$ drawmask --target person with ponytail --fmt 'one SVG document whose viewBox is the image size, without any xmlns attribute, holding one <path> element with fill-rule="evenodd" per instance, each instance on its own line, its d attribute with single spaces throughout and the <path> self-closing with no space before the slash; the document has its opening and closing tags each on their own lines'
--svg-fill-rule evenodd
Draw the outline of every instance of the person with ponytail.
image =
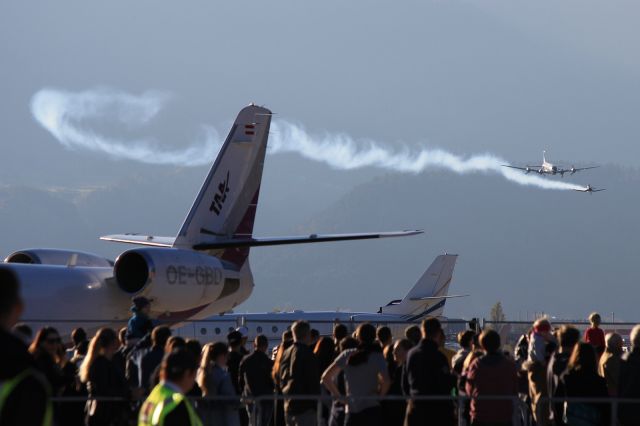
<svg viewBox="0 0 640 426">
<path fill-rule="evenodd" d="M 357 348 L 344 350 L 336 359 L 323 373 L 321 381 L 335 399 L 344 399 L 336 383 L 336 378 L 344 370 L 347 412 L 345 424 L 349 426 L 368 425 L 380 425 L 383 418 L 380 406 L 380 401 L 373 399 L 358 399 L 363 397 L 382 396 L 386 394 L 391 383 L 385 359 L 380 346 L 376 341 L 376 330 L 374 326 L 368 323 L 363 323 L 356 329 Z"/>
<path fill-rule="evenodd" d="M 124 374 L 113 362 L 113 358 L 119 347 L 118 335 L 112 328 L 101 328 L 91 340 L 87 354 L 80 368 L 80 380 L 86 384 L 89 398 L 85 407 L 86 425 L 91 426 L 118 426 L 124 423 L 127 405 L 122 402 L 100 401 L 95 398 L 104 397 L 120 397 L 124 398 L 128 396 L 128 391 Z"/>
</svg>

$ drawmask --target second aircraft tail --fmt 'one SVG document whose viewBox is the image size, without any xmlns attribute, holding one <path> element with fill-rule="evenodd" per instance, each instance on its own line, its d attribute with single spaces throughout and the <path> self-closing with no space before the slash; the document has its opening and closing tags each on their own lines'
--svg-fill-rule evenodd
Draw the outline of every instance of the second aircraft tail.
<svg viewBox="0 0 640 426">
<path fill-rule="evenodd" d="M 403 299 L 393 301 L 381 308 L 381 313 L 401 315 L 408 321 L 415 321 L 426 316 L 442 316 L 444 308 L 447 298 L 456 297 L 462 297 L 457 295 L 452 296 L 448 295 L 448 290 L 451 282 L 456 261 L 458 256 L 446 254 L 437 257 L 414 286 Z"/>
</svg>

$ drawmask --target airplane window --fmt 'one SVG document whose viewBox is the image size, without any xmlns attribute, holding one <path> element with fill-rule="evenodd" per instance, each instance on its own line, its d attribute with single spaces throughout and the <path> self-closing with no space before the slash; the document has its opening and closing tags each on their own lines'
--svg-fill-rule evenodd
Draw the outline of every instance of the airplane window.
<svg viewBox="0 0 640 426">
<path fill-rule="evenodd" d="M 207 333 L 206 328 L 205 329 L 204 327 L 200 329 L 200 333 L 203 335 L 205 335 Z"/>
<path fill-rule="evenodd" d="M 218 329 L 216 326 L 215 330 L 215 334 L 219 335 L 221 331 L 219 327 Z"/>
<path fill-rule="evenodd" d="M 258 326 L 256 330 L 257 330 L 258 333 L 262 333 L 263 330 L 261 326 Z"/>
<path fill-rule="evenodd" d="M 278 331 L 278 328 L 275 326 L 272 327 L 272 332 L 275 333 Z"/>
</svg>

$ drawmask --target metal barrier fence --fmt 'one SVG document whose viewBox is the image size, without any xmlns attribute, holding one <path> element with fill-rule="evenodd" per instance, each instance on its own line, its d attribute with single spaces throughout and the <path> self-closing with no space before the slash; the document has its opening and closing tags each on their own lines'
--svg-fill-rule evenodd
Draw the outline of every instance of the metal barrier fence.
<svg viewBox="0 0 640 426">
<path fill-rule="evenodd" d="M 187 398 L 202 409 L 202 403 L 229 403 L 238 408 L 243 407 L 250 407 L 248 411 L 251 418 L 258 420 L 252 426 L 266 426 L 260 424 L 259 409 L 264 404 L 272 404 L 273 410 L 273 426 L 279 426 L 277 412 L 283 408 L 279 402 L 288 401 L 312 401 L 316 403 L 317 425 L 327 424 L 328 419 L 322 419 L 323 408 L 332 404 L 336 399 L 331 396 L 321 395 L 299 395 L 295 396 L 274 394 L 266 396 L 250 398 L 244 398 L 228 396 L 204 397 L 191 397 Z M 355 401 L 402 401 L 407 403 L 412 402 L 451 402 L 455 408 L 451 414 L 456 416 L 457 426 L 465 426 L 469 425 L 464 409 L 460 409 L 474 399 L 466 395 L 450 396 L 420 396 L 410 397 L 387 395 L 380 396 L 345 397 L 344 401 L 351 404 Z M 634 411 L 640 409 L 640 399 L 606 398 L 541 398 L 537 407 L 548 406 L 552 404 L 606 404 L 609 408 L 609 425 L 618 426 L 620 404 L 634 405 Z M 512 421 L 513 426 L 527 426 L 534 425 L 532 413 L 529 405 L 519 396 L 513 395 L 507 396 L 503 395 L 493 396 L 486 395 L 475 398 L 478 401 L 502 401 L 511 403 L 513 412 Z M 75 403 L 84 403 L 90 399 L 84 397 L 56 397 L 51 399 L 56 404 Z M 129 399 L 114 397 L 100 397 L 91 399 L 100 402 L 116 402 L 129 403 L 136 402 Z"/>
</svg>

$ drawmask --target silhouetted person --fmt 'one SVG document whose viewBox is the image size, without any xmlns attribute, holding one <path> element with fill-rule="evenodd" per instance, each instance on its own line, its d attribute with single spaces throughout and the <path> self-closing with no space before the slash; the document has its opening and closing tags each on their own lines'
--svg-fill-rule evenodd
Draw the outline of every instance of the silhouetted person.
<svg viewBox="0 0 640 426">
<path fill-rule="evenodd" d="M 467 373 L 466 392 L 472 399 L 470 413 L 472 426 L 490 425 L 495 426 L 507 426 L 512 424 L 513 410 L 514 405 L 512 400 L 484 400 L 475 398 L 485 396 L 494 396 L 517 397 L 518 388 L 516 366 L 514 362 L 506 357 L 500 350 L 500 336 L 495 330 L 484 330 L 480 336 L 480 344 L 485 354 L 472 362 Z"/>
<path fill-rule="evenodd" d="M 113 362 L 122 372 L 124 375 L 126 372 L 126 360 L 131 348 L 127 344 L 126 333 L 127 335 L 127 327 L 123 327 L 119 330 L 118 334 L 119 348 L 115 355 L 114 353 Z"/>
<path fill-rule="evenodd" d="M 620 368 L 622 360 L 623 346 L 623 341 L 621 336 L 617 333 L 608 333 L 605 337 L 605 351 L 600 358 L 598 369 L 598 372 L 601 377 L 605 378 L 610 396 L 614 397 L 618 395 L 618 391 L 620 376 Z"/>
<path fill-rule="evenodd" d="M 88 340 L 86 332 L 83 328 L 79 327 L 72 330 L 71 335 L 70 335 L 73 346 L 66 350 L 67 359 L 72 359 L 74 356 L 77 349 L 82 345 L 88 345 Z"/>
<path fill-rule="evenodd" d="M 285 350 L 280 361 L 278 374 L 280 379 L 279 381 L 283 395 L 305 396 L 303 395 L 320 396 L 319 372 L 316 358 L 309 346 L 310 340 L 310 328 L 308 323 L 304 321 L 296 321 L 292 327 L 294 344 Z M 312 400 L 296 400 L 286 399 L 285 404 L 285 418 L 287 426 L 304 426 L 316 424 L 316 402 Z"/>
<path fill-rule="evenodd" d="M 212 398 L 203 402 L 202 407 L 203 419 L 205 424 L 214 424 L 217 426 L 238 426 L 240 423 L 239 412 L 239 399 L 234 398 L 237 394 L 233 385 L 230 374 L 227 369 L 227 363 L 229 356 L 228 346 L 222 342 L 218 342 L 211 344 L 207 344 L 204 349 L 202 359 L 197 378 L 198 383 L 203 393 L 203 397 Z M 214 399 L 217 397 L 223 397 L 218 400 Z"/>
<path fill-rule="evenodd" d="M 450 372 L 449 365 L 445 356 L 438 348 L 438 342 L 443 331 L 440 322 L 435 318 L 427 318 L 422 323 L 422 332 L 423 338 L 417 346 L 410 350 L 408 356 L 403 373 L 403 393 L 408 396 L 449 396 L 455 385 L 455 378 Z M 409 426 L 429 424 L 435 424 L 443 426 L 453 425 L 454 419 L 454 410 L 452 401 L 423 401 L 411 400 L 407 406 L 405 425 Z"/>
<path fill-rule="evenodd" d="M 89 349 L 80 369 L 80 380 L 86 384 L 89 397 L 85 410 L 87 426 L 111 426 L 124 424 L 126 403 L 122 402 L 100 401 L 93 398 L 110 397 L 118 397 L 123 398 L 128 397 L 128 390 L 123 373 L 113 362 L 113 358 L 119 347 L 118 336 L 112 328 L 101 328 L 90 342 Z"/>
<path fill-rule="evenodd" d="M 333 330 L 333 337 L 334 343 L 336 350 L 336 357 L 339 353 L 339 347 L 341 340 L 348 336 L 348 330 L 345 324 L 343 324 L 339 323 L 334 325 Z"/>
<path fill-rule="evenodd" d="M 28 324 L 24 323 L 18 323 L 12 327 L 12 332 L 24 342 L 28 346 L 30 345 L 33 338 L 33 330 Z"/>
<path fill-rule="evenodd" d="M 240 363 L 247 352 L 243 345 L 246 341 L 246 335 L 242 335 L 244 330 L 246 333 L 246 327 L 242 327 L 230 332 L 227 336 L 229 351 L 229 355 L 227 363 L 228 369 L 236 395 L 241 395 L 242 391 L 239 379 L 239 369 Z M 238 413 L 241 426 L 246 426 L 248 423 L 248 417 L 245 409 L 240 406 Z"/>
<path fill-rule="evenodd" d="M 53 411 L 49 398 L 49 387 L 42 375 L 35 369 L 32 359 L 23 340 L 10 332 L 22 314 L 24 307 L 20 293 L 18 278 L 10 270 L 0 267 L 0 381 L 6 389 L 1 396 L 0 425 L 44 426 L 51 426 Z M 9 383 L 13 388 L 6 392 Z"/>
<path fill-rule="evenodd" d="M 597 356 L 594 347 L 588 343 L 578 343 L 571 356 L 567 370 L 561 379 L 564 385 L 565 395 L 569 398 L 609 398 L 606 382 L 597 372 Z M 609 404 L 603 403 L 567 402 L 565 411 L 568 425 L 584 424 L 593 425 L 608 425 L 610 421 L 609 410 Z"/>
<path fill-rule="evenodd" d="M 315 345 L 313 352 L 318 362 L 319 372 L 324 371 L 332 363 L 336 356 L 335 351 L 335 347 L 332 339 L 328 337 L 321 337 Z M 322 410 L 321 417 L 327 423 L 329 418 L 331 405 L 331 401 L 327 400 L 322 400 Z M 326 396 L 329 394 L 327 388 L 321 385 L 321 395 Z"/>
<path fill-rule="evenodd" d="M 185 346 L 185 349 L 191 353 L 194 357 L 198 365 L 200 365 L 203 348 L 199 341 L 195 339 L 187 339 Z M 196 381 L 191 389 L 187 394 L 188 396 L 197 398 L 202 396 L 202 391 Z M 197 408 L 200 402 L 195 400 L 194 405 Z"/>
<path fill-rule="evenodd" d="M 384 354 L 391 383 L 391 385 L 387 394 L 391 396 L 402 396 L 402 373 L 408 353 L 413 346 L 409 340 L 405 339 L 399 339 L 394 344 L 387 346 L 384 350 Z M 392 426 L 403 424 L 406 410 L 406 402 L 403 400 L 383 400 L 381 403 L 383 411 L 383 424 Z"/>
<path fill-rule="evenodd" d="M 466 330 L 458 333 L 457 338 L 458 343 L 460 346 L 460 348 L 453 357 L 451 361 L 451 367 L 454 373 L 456 373 L 459 377 L 462 373 L 464 361 L 471 351 L 472 347 L 473 339 L 475 335 L 475 331 L 470 330 Z"/>
<path fill-rule="evenodd" d="M 405 329 L 405 338 L 412 342 L 413 345 L 416 346 L 419 344 L 422 338 L 422 333 L 419 326 L 417 325 L 411 325 Z"/>
<path fill-rule="evenodd" d="M 310 345 L 313 349 L 314 348 L 320 337 L 320 334 L 318 329 L 312 328 L 310 331 Z"/>
<path fill-rule="evenodd" d="M 267 337 L 263 335 L 258 335 L 254 341 L 254 351 L 243 359 L 240 364 L 239 373 L 239 380 L 243 396 L 247 398 L 273 395 L 274 389 L 274 385 L 271 373 L 273 366 L 273 361 L 268 357 L 267 352 L 269 343 Z M 256 407 L 258 417 L 251 419 L 251 424 L 255 426 L 268 426 L 271 420 L 273 412 L 273 401 L 264 401 Z M 254 411 L 254 403 L 247 405 L 247 412 L 250 419 Z"/>
<path fill-rule="evenodd" d="M 165 354 L 165 346 L 171 334 L 169 327 L 163 326 L 156 326 L 151 333 L 151 347 L 146 349 L 140 350 L 132 356 L 135 360 L 137 366 L 138 376 L 138 386 L 144 390 L 149 391 L 151 387 L 150 379 L 153 373 L 160 364 Z"/>
<path fill-rule="evenodd" d="M 547 368 L 547 396 L 552 397 L 563 397 L 565 394 L 564 383 L 560 380 L 562 376 L 568 368 L 569 360 L 576 345 L 580 339 L 580 331 L 574 327 L 565 325 L 560 328 L 558 335 L 559 348 L 550 358 Z M 564 415 L 564 405 L 561 401 L 550 404 L 550 418 L 559 426 L 565 424 L 563 419 Z"/>
<path fill-rule="evenodd" d="M 138 424 L 140 426 L 202 426 L 202 423 L 196 411 L 189 400 L 185 396 L 194 386 L 197 370 L 197 363 L 194 355 L 185 349 L 178 349 L 166 355 L 161 363 L 160 372 L 160 382 L 152 391 L 140 410 Z"/>
<path fill-rule="evenodd" d="M 52 327 L 44 327 L 37 332 L 29 350 L 33 357 L 36 367 L 45 377 L 51 387 L 52 396 L 59 396 L 66 383 L 67 383 L 60 365 L 64 353 L 60 336 L 57 330 Z"/>
<path fill-rule="evenodd" d="M 130 309 L 133 314 L 128 322 L 127 329 L 127 339 L 132 342 L 136 342 L 152 331 L 154 326 L 149 316 L 151 308 L 151 301 L 145 297 L 139 296 L 132 299 L 132 305 Z"/>
<path fill-rule="evenodd" d="M 618 390 L 618 397 L 628 399 L 640 399 L 640 325 L 636 325 L 630 333 L 631 351 L 624 356 L 620 368 L 620 378 Z M 640 425 L 640 403 L 633 404 L 619 404 L 619 419 L 621 424 L 625 426 Z"/>
<path fill-rule="evenodd" d="M 376 337 L 378 342 L 383 349 L 392 344 L 393 344 L 393 339 L 391 329 L 387 326 L 379 326 L 376 331 Z"/>
<path fill-rule="evenodd" d="M 282 387 L 280 381 L 280 367 L 282 358 L 284 353 L 293 343 L 293 335 L 291 330 L 287 330 L 282 333 L 281 343 L 277 347 L 273 356 L 274 364 L 272 371 L 272 376 L 275 386 L 275 390 L 278 395 L 282 395 Z M 284 411 L 284 402 L 282 399 L 278 399 L 275 404 L 276 406 L 274 416 L 274 423 L 278 425 L 285 424 Z"/>
<path fill-rule="evenodd" d="M 597 312 L 593 312 L 588 318 L 591 326 L 586 330 L 585 329 L 584 340 L 585 342 L 591 344 L 594 348 L 596 352 L 597 358 L 599 359 L 605 349 L 605 335 L 603 330 L 599 327 L 601 323 L 601 317 Z"/>
<path fill-rule="evenodd" d="M 379 400 L 359 399 L 363 397 L 384 396 L 390 387 L 390 381 L 386 363 L 383 355 L 381 346 L 376 342 L 376 329 L 372 324 L 364 323 L 357 328 L 356 333 L 358 348 L 343 351 L 322 375 L 322 382 L 335 399 L 347 396 L 347 410 L 345 426 L 365 426 L 382 424 L 383 418 Z M 337 385 L 337 376 L 344 370 L 345 387 L 346 391 L 343 395 Z"/>
</svg>

